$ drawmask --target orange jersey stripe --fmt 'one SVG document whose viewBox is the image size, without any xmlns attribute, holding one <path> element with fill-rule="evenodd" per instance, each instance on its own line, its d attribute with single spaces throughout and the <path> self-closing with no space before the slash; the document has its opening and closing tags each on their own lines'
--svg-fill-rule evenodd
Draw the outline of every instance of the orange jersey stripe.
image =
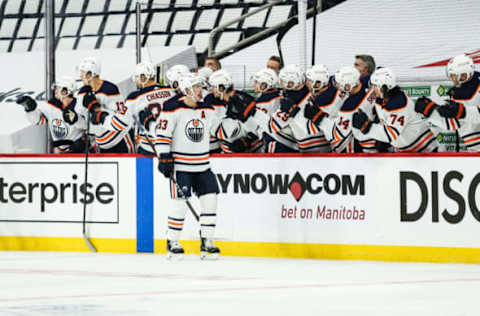
<svg viewBox="0 0 480 316">
<path fill-rule="evenodd" d="M 116 132 L 114 131 L 111 132 L 104 137 L 102 138 L 97 138 L 97 141 L 102 142 L 106 141 L 114 136 Z"/>
<path fill-rule="evenodd" d="M 187 161 L 204 161 L 209 159 L 209 157 L 208 156 L 204 157 L 195 157 L 189 158 L 191 157 L 184 157 L 174 156 L 175 161 L 176 160 Z"/>
<path fill-rule="evenodd" d="M 479 137 L 471 138 L 473 139 L 464 140 L 464 143 L 468 143 L 467 144 L 475 141 L 480 140 L 480 135 Z"/>
<path fill-rule="evenodd" d="M 311 141 L 306 143 L 300 143 L 299 146 L 301 147 L 305 147 L 310 145 L 317 144 L 326 143 L 326 141 L 322 140 L 313 140 L 315 141 Z"/>
<path fill-rule="evenodd" d="M 112 124 L 118 128 L 118 129 L 122 130 L 126 129 L 125 128 L 116 122 L 115 118 L 112 119 Z"/>
<path fill-rule="evenodd" d="M 389 132 L 395 141 L 397 138 L 397 136 L 391 128 L 390 128 L 387 124 L 386 127 Z"/>
</svg>

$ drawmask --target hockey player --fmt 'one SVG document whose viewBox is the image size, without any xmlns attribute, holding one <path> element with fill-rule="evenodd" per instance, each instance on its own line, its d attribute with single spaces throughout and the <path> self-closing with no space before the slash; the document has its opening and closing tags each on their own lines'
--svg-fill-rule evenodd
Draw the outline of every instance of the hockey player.
<svg viewBox="0 0 480 316">
<path fill-rule="evenodd" d="M 256 106 L 257 110 L 261 110 L 265 113 L 270 115 L 280 108 L 280 97 L 281 99 L 280 90 L 276 87 L 279 85 L 279 81 L 277 73 L 273 70 L 269 68 L 265 68 L 255 73 L 253 77 L 254 91 L 259 95 L 256 100 Z"/>
<path fill-rule="evenodd" d="M 152 136 L 156 134 L 155 129 L 157 124 L 162 124 L 162 122 L 157 122 L 157 119 L 160 114 L 161 109 L 164 102 L 172 97 L 175 93 L 170 87 L 162 86 L 156 83 L 155 68 L 153 64 L 149 62 L 138 63 L 135 69 L 135 75 L 131 78 L 136 84 L 138 90 L 129 94 L 126 99 L 125 104 L 135 116 L 139 118 L 139 122 L 144 126 L 151 140 L 154 144 L 158 141 L 157 137 Z M 136 152 L 146 155 L 154 155 L 154 154 L 144 132 L 140 132 L 137 141 L 138 147 Z"/>
<path fill-rule="evenodd" d="M 167 83 L 171 88 L 175 90 L 176 93 L 180 94 L 181 92 L 179 88 L 179 82 L 182 78 L 190 73 L 190 71 L 187 66 L 186 66 L 182 64 L 177 64 L 168 69 L 166 73 L 165 74 Z"/>
<path fill-rule="evenodd" d="M 298 66 L 292 65 L 288 65 L 281 70 L 279 78 L 283 89 L 283 93 L 280 99 L 280 108 L 269 115 L 261 111 L 257 111 L 255 107 L 248 107 L 243 113 L 244 119 L 251 116 L 254 121 L 265 131 L 266 151 L 270 153 L 287 152 L 315 152 L 330 151 L 329 143 L 319 129 L 311 122 L 304 117 L 304 110 L 310 96 L 310 92 L 308 88 L 305 84 L 305 76 Z"/>
<path fill-rule="evenodd" d="M 213 74 L 213 70 L 211 68 L 207 67 L 203 67 L 198 70 L 198 74 L 202 80 L 203 91 L 202 94 L 204 98 L 212 91 L 209 90 L 211 90 L 210 86 L 209 81 L 210 76 Z"/>
<path fill-rule="evenodd" d="M 39 125 L 47 124 L 53 140 L 54 153 L 81 153 L 85 152 L 85 139 L 84 132 L 86 128 L 86 122 L 82 116 L 78 114 L 78 108 L 82 106 L 77 104 L 77 100 L 74 96 L 76 89 L 76 83 L 74 79 L 70 77 L 63 77 L 54 84 L 55 97 L 46 102 L 37 104 L 35 100 L 28 96 L 21 96 L 16 102 L 24 107 L 28 120 L 34 124 Z"/>
<path fill-rule="evenodd" d="M 209 135 L 213 134 L 218 125 L 218 120 L 213 107 L 206 105 L 202 102 L 202 82 L 198 75 L 192 73 L 181 79 L 178 85 L 183 95 L 179 98 L 173 98 L 165 102 L 159 119 L 165 123 L 158 128 L 164 136 L 164 140 L 156 144 L 159 154 L 158 170 L 167 178 L 173 177 L 178 185 L 171 188 L 171 195 L 175 202 L 175 206 L 168 215 L 167 250 L 169 257 L 184 253 L 183 249 L 178 241 L 182 230 L 186 211 L 184 202 L 181 198 L 190 197 L 193 191 L 199 198 L 202 209 L 200 216 L 201 252 L 203 258 L 208 255 L 218 255 L 221 251 L 211 242 L 214 236 L 216 221 L 218 185 L 215 176 L 210 168 L 209 157 Z"/>
<path fill-rule="evenodd" d="M 451 59 L 446 68 L 447 75 L 455 85 L 450 92 L 450 98 L 445 105 L 441 106 L 426 97 L 419 98 L 416 102 L 415 107 L 416 111 L 424 115 L 433 124 L 445 130 L 456 131 L 465 144 L 467 151 L 480 151 L 480 115 L 479 111 L 480 99 L 480 73 L 474 70 L 474 64 L 471 57 L 464 55 L 460 55 Z"/>
<path fill-rule="evenodd" d="M 212 106 L 215 110 L 218 119 L 222 120 L 211 140 L 210 151 L 213 152 L 217 143 L 223 153 L 240 152 L 253 152 L 259 150 L 262 146 L 261 137 L 261 133 L 256 125 L 246 125 L 244 121 L 240 121 L 235 113 L 227 110 L 227 104 L 230 98 L 235 95 L 241 95 L 248 99 L 249 96 L 244 92 L 234 89 L 233 82 L 230 74 L 224 70 L 217 70 L 208 78 L 211 86 L 211 93 L 205 97 L 205 104 Z"/>
<path fill-rule="evenodd" d="M 388 68 L 382 68 L 375 71 L 371 77 L 371 81 L 377 98 L 375 106 L 376 112 L 380 119 L 378 123 L 374 123 L 365 112 L 359 109 L 353 115 L 353 119 L 352 123 L 354 128 L 360 130 L 356 132 L 383 142 L 387 142 L 391 144 L 396 152 L 429 152 L 436 151 L 438 146 L 435 136 L 429 128 L 428 123 L 422 119 L 420 115 L 414 111 L 414 106 L 412 102 L 396 83 L 396 79 L 394 73 Z"/>
<path fill-rule="evenodd" d="M 91 57 L 83 59 L 78 66 L 81 79 L 84 85 L 80 90 L 77 97 L 84 107 L 84 112 L 87 117 L 88 114 L 91 125 L 90 132 L 94 133 L 99 152 L 104 153 L 131 153 L 135 152 L 133 123 L 132 114 L 126 106 L 118 88 L 115 84 L 100 78 L 100 64 L 95 58 Z"/>
<path fill-rule="evenodd" d="M 369 115 L 369 119 L 374 120 L 372 110 L 374 106 L 375 96 L 373 89 L 366 89 L 360 79 L 360 73 L 355 67 L 347 66 L 339 69 L 335 74 L 335 80 L 339 90 L 347 96 L 345 100 L 338 111 L 338 114 L 330 116 L 323 112 L 320 107 L 313 105 L 306 109 L 305 115 L 324 132 L 333 150 L 339 153 L 351 153 L 355 152 L 354 137 L 351 124 L 353 112 L 354 114 L 359 108 Z M 314 79 L 316 74 L 324 74 L 317 79 L 325 84 L 329 79 L 323 72 L 310 74 Z M 370 140 L 372 145 L 365 140 L 361 143 L 375 148 L 375 140 Z"/>
</svg>

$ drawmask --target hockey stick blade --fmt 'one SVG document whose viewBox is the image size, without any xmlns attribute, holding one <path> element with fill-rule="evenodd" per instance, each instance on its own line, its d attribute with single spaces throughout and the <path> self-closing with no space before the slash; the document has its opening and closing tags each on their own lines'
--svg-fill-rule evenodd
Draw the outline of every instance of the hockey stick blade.
<svg viewBox="0 0 480 316">
<path fill-rule="evenodd" d="M 174 184 L 177 190 L 185 200 L 185 202 L 190 211 L 197 221 L 201 220 L 200 219 L 198 214 L 195 210 L 190 202 L 188 197 L 186 197 L 183 191 L 175 180 L 172 173 L 170 177 L 170 179 Z M 148 133 L 143 125 L 139 122 L 138 118 L 134 115 L 132 115 L 133 119 L 135 123 L 141 131 L 145 134 L 145 138 L 146 138 L 149 145 L 152 149 L 154 153 L 157 158 L 159 157 L 158 153 L 148 134 Z"/>
<path fill-rule="evenodd" d="M 91 252 L 96 253 L 97 251 L 95 247 L 93 245 L 89 240 L 85 233 L 83 233 L 83 237 L 84 241 L 89 249 L 90 249 Z"/>
</svg>

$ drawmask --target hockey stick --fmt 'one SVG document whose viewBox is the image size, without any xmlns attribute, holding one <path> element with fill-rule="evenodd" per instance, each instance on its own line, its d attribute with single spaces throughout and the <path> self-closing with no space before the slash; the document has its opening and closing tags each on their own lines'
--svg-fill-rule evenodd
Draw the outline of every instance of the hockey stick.
<svg viewBox="0 0 480 316">
<path fill-rule="evenodd" d="M 170 179 L 174 184 L 181 197 L 185 199 L 185 202 L 192 214 L 198 222 L 200 219 L 198 213 L 196 212 L 185 193 L 180 187 L 176 181 L 173 172 L 171 176 L 170 176 Z M 147 140 L 154 153 L 158 160 L 159 155 L 153 143 L 148 135 L 148 133 L 143 125 L 140 124 L 137 117 L 133 115 L 133 118 L 136 124 L 143 133 L 144 133 Z"/>
<path fill-rule="evenodd" d="M 88 161 L 90 146 L 89 138 L 90 128 L 90 116 L 88 112 L 87 115 L 87 130 L 85 136 L 86 138 L 85 143 L 86 141 L 85 148 L 85 172 L 84 183 L 83 214 L 83 218 L 82 223 L 83 227 L 82 232 L 83 238 L 90 251 L 96 253 L 97 251 L 95 247 L 93 245 L 89 240 L 86 234 L 86 209 L 87 203 L 86 199 L 87 191 L 88 169 Z"/>
</svg>

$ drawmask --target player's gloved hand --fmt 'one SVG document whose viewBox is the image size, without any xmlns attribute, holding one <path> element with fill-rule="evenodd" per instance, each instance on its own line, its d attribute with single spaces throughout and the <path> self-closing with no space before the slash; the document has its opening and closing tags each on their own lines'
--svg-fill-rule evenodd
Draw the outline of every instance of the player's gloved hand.
<svg viewBox="0 0 480 316">
<path fill-rule="evenodd" d="M 328 114 L 322 111 L 320 107 L 313 105 L 309 104 L 305 109 L 304 114 L 305 118 L 309 119 L 311 122 L 318 126 L 320 124 L 324 117 L 328 116 Z"/>
<path fill-rule="evenodd" d="M 140 111 L 138 116 L 139 116 L 140 123 L 145 127 L 145 129 L 149 130 L 149 127 L 150 123 L 155 122 L 155 118 L 151 111 L 147 108 L 143 109 L 145 110 Z"/>
<path fill-rule="evenodd" d="M 231 144 L 230 149 L 235 153 L 240 153 L 249 151 L 251 148 L 253 143 L 258 140 L 258 136 L 253 133 L 249 133 L 247 137 L 242 137 L 236 140 Z"/>
<path fill-rule="evenodd" d="M 368 133 L 373 123 L 368 117 L 366 113 L 364 113 L 360 108 L 358 111 L 353 114 L 352 123 L 353 127 L 357 128 L 358 129 L 364 134 Z"/>
<path fill-rule="evenodd" d="M 78 114 L 73 110 L 69 109 L 65 109 L 62 114 L 63 114 L 63 117 L 64 121 L 71 125 L 75 124 L 78 120 Z"/>
<path fill-rule="evenodd" d="M 424 96 L 421 97 L 416 100 L 415 105 L 415 111 L 424 115 L 424 116 L 429 117 L 438 106 L 437 104 L 430 99 Z"/>
<path fill-rule="evenodd" d="M 22 105 L 27 113 L 35 110 L 37 105 L 36 101 L 34 99 L 27 95 L 22 95 L 24 96 L 20 96 L 16 101 L 16 103 Z"/>
<path fill-rule="evenodd" d="M 255 99 L 251 96 L 245 93 L 237 93 L 230 97 L 227 103 L 227 111 L 226 115 L 230 118 L 239 120 L 243 122 L 247 121 L 249 117 L 253 116 L 256 111 L 255 103 Z"/>
<path fill-rule="evenodd" d="M 159 117 L 161 110 L 161 105 L 158 103 L 152 103 L 148 105 L 147 108 L 153 116 L 153 117 L 155 120 Z"/>
<path fill-rule="evenodd" d="M 174 162 L 173 155 L 170 153 L 161 153 L 158 158 L 159 159 L 158 168 L 158 169 L 165 177 L 170 178 L 174 170 Z"/>
<path fill-rule="evenodd" d="M 464 118 L 466 114 L 466 110 L 463 104 L 450 100 L 448 100 L 446 105 L 438 107 L 438 111 L 441 116 L 447 118 L 455 118 L 459 119 Z"/>
<path fill-rule="evenodd" d="M 287 97 L 284 97 L 280 99 L 280 110 L 285 113 L 288 113 L 289 116 L 293 118 L 300 111 L 300 107 L 294 103 L 291 99 Z"/>
<path fill-rule="evenodd" d="M 90 119 L 92 123 L 92 124 L 96 125 L 103 124 L 105 120 L 108 115 L 108 113 L 103 111 L 99 111 L 97 112 L 90 112 Z"/>
<path fill-rule="evenodd" d="M 99 109 L 100 105 L 94 93 L 92 92 L 87 92 L 84 97 L 83 100 L 83 106 L 88 109 L 89 112 L 95 112 L 98 107 Z"/>
</svg>

